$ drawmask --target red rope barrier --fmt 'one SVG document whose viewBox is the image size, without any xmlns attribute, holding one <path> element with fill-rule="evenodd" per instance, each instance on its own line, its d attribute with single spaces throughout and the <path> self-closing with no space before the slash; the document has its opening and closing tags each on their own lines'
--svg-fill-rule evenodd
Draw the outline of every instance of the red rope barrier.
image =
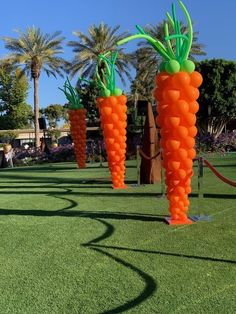
<svg viewBox="0 0 236 314">
<path fill-rule="evenodd" d="M 159 152 L 155 155 L 152 157 L 147 156 L 140 147 L 139 150 L 138 149 L 140 155 L 142 155 L 140 156 L 148 160 L 156 159 L 155 158 L 161 153 Z"/>
<path fill-rule="evenodd" d="M 220 174 L 205 158 L 204 161 L 204 162 L 209 169 L 220 179 L 224 182 L 232 186 L 236 187 L 236 182 L 229 179 Z"/>
</svg>

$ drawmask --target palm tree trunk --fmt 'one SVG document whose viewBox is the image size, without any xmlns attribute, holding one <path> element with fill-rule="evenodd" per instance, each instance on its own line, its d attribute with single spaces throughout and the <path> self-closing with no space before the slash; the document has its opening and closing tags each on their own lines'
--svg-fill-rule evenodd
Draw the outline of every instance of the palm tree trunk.
<svg viewBox="0 0 236 314">
<path fill-rule="evenodd" d="M 39 125 L 38 119 L 39 117 L 39 105 L 38 88 L 38 78 L 33 78 L 34 84 L 34 112 L 35 122 L 34 120 L 35 128 L 35 144 L 36 148 L 40 147 L 40 142 Z"/>
</svg>

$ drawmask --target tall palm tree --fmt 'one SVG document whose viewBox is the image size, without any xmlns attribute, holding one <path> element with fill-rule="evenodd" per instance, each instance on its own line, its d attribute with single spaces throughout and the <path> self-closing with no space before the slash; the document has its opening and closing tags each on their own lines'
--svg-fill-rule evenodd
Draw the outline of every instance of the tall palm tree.
<svg viewBox="0 0 236 314">
<path fill-rule="evenodd" d="M 118 41 L 129 35 L 126 31 L 120 34 L 116 34 L 120 27 L 118 26 L 112 28 L 102 22 L 99 26 L 93 25 L 88 29 L 88 35 L 83 34 L 82 32 L 78 31 L 73 32 L 74 35 L 78 37 L 78 41 L 70 41 L 67 45 L 73 47 L 73 51 L 75 55 L 71 63 L 69 68 L 71 76 L 73 76 L 78 73 L 80 77 L 81 76 L 85 78 L 93 78 L 95 73 L 96 65 L 99 55 L 115 49 L 117 41 Z M 132 54 L 126 54 L 123 52 L 123 48 L 118 48 L 119 53 L 116 62 L 117 69 L 117 73 L 124 84 L 125 82 L 123 75 L 125 74 L 130 80 L 131 78 L 129 71 L 130 70 L 129 66 L 132 62 L 133 59 Z"/>
<path fill-rule="evenodd" d="M 139 54 L 139 75 L 142 75 L 144 78 L 147 74 L 154 80 L 158 67 L 162 60 L 160 55 L 156 53 L 152 46 L 146 41 L 145 42 L 141 41 L 139 44 L 141 50 Z M 173 28 L 169 21 L 163 21 L 156 25 L 147 25 L 144 29 L 146 33 L 157 39 L 163 43 L 165 43 L 164 23 L 168 23 L 170 34 L 174 33 Z M 193 40 L 189 56 L 189 59 L 196 61 L 195 56 L 199 56 L 206 55 L 204 51 L 204 45 L 199 43 L 198 42 L 198 32 L 193 32 Z M 186 25 L 182 22 L 180 22 L 180 30 L 183 35 L 187 35 L 188 29 Z M 172 40 L 172 47 L 175 52 L 175 40 Z"/>
<path fill-rule="evenodd" d="M 25 73 L 33 79 L 34 93 L 34 109 L 35 131 L 35 143 L 36 147 L 40 147 L 39 128 L 38 120 L 39 116 L 39 105 L 38 88 L 39 78 L 42 71 L 46 72 L 47 76 L 53 75 L 55 78 L 57 74 L 62 76 L 62 71 L 66 62 L 57 55 L 63 52 L 61 44 L 65 37 L 60 36 L 61 32 L 59 31 L 55 32 L 51 35 L 47 33 L 43 34 L 39 28 L 31 27 L 25 33 L 18 29 L 19 38 L 3 37 L 5 43 L 5 47 L 12 52 L 8 58 L 17 66 L 21 66 L 22 73 Z"/>
</svg>

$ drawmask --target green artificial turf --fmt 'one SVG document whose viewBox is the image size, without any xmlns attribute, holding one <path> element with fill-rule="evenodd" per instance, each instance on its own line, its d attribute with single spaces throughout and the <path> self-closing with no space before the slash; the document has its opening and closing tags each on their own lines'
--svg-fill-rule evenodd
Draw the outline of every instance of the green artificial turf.
<svg viewBox="0 0 236 314">
<path fill-rule="evenodd" d="M 162 220 L 168 213 L 167 200 L 162 198 L 160 185 L 137 186 L 135 161 L 127 161 L 127 179 L 128 189 L 113 191 L 107 166 L 102 168 L 97 164 L 88 164 L 87 169 L 78 170 L 74 163 L 53 164 L 24 168 L 2 169 L 0 173 L 0 192 L 1 196 L 0 217 L 0 313 L 20 313 L 24 314 L 57 313 L 123 313 L 197 313 L 235 313 L 235 259 L 235 235 L 236 189 L 220 181 L 205 166 L 203 183 L 204 197 L 198 209 L 197 176 L 193 178 L 190 210 L 189 215 L 209 215 L 212 221 L 196 222 L 191 225 L 169 226 Z M 221 174 L 236 181 L 236 153 L 223 157 L 216 157 L 209 159 Z"/>
</svg>

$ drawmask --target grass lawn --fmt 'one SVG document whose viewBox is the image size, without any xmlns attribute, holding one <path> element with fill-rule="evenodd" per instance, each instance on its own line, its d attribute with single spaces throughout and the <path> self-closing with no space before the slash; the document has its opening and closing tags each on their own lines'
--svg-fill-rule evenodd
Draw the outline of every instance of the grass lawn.
<svg viewBox="0 0 236 314">
<path fill-rule="evenodd" d="M 112 190 L 107 166 L 102 168 L 97 164 L 89 164 L 86 169 L 78 170 L 75 163 L 52 164 L 35 167 L 6 169 L 0 171 L 1 202 L 0 207 L 0 313 L 41 314 L 66 313 L 70 314 L 105 313 L 189 313 L 218 313 L 223 314 L 236 312 L 235 299 L 236 259 L 235 241 L 236 229 L 236 189 L 220 181 L 208 169 L 204 168 L 204 200 L 201 205 L 201 213 L 212 216 L 211 222 L 198 222 L 191 225 L 169 226 L 162 221 L 167 214 L 167 200 L 160 198 L 160 185 L 135 186 L 136 180 L 135 162 L 129 161 L 127 165 L 127 181 L 129 188 L 125 190 Z M 236 181 L 236 153 L 225 157 L 217 157 L 209 159 L 224 176 Z M 198 214 L 197 178 L 193 177 L 190 214 Z"/>
</svg>

